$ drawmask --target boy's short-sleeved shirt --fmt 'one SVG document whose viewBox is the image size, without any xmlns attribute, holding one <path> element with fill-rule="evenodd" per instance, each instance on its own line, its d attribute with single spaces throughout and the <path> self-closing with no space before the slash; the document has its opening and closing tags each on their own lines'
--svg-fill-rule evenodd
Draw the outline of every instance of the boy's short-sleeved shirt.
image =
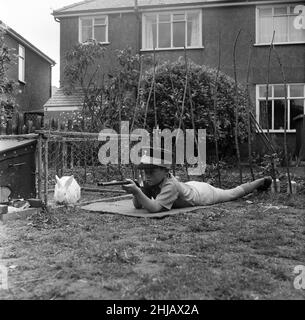
<svg viewBox="0 0 305 320">
<path fill-rule="evenodd" d="M 181 208 L 193 206 L 211 205 L 211 204 L 233 200 L 245 194 L 245 192 L 243 188 L 239 186 L 233 189 L 225 190 L 213 187 L 207 183 L 195 181 L 191 181 L 184 183 L 177 180 L 173 175 L 169 174 L 169 176 L 162 181 L 160 185 L 150 188 L 144 188 L 143 192 L 150 198 L 154 198 L 164 209 L 169 210 L 172 208 Z"/>
<path fill-rule="evenodd" d="M 193 206 L 197 205 L 196 200 L 198 196 L 196 190 L 191 186 L 186 183 L 179 182 L 174 176 L 170 174 L 169 177 L 165 178 L 162 183 L 158 186 L 152 189 L 148 188 L 143 190 L 143 191 L 149 198 L 153 198 L 163 207 L 168 210 L 172 208 L 180 208 Z"/>
</svg>

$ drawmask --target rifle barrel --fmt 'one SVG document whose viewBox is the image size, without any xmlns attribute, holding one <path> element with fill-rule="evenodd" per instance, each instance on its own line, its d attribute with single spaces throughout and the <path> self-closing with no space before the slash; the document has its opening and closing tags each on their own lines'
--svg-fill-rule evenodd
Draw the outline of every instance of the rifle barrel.
<svg viewBox="0 0 305 320">
<path fill-rule="evenodd" d="M 115 181 L 111 182 L 98 182 L 98 186 L 113 186 L 126 185 L 131 183 L 128 181 Z"/>
</svg>

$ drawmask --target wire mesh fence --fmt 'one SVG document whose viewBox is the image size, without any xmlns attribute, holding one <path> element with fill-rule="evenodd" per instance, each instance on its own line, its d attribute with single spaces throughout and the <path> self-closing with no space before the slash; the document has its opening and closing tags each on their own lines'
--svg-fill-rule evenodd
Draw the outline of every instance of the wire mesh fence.
<svg viewBox="0 0 305 320">
<path fill-rule="evenodd" d="M 34 162 L 35 172 L 32 173 L 35 175 L 35 189 L 36 197 L 44 201 L 45 205 L 54 204 L 54 190 L 56 182 L 56 177 L 73 176 L 80 186 L 82 190 L 82 201 L 99 199 L 101 196 L 109 197 L 113 195 L 121 195 L 126 192 L 117 186 L 98 187 L 98 183 L 104 181 L 123 180 L 127 178 L 135 179 L 139 179 L 139 173 L 135 165 L 131 163 L 127 164 L 120 163 L 121 159 L 117 158 L 117 164 L 112 163 L 102 164 L 99 155 L 100 149 L 107 141 L 99 141 L 99 133 L 93 133 L 62 130 L 56 129 L 52 129 L 36 130 L 34 134 L 14 135 L 0 135 L 0 139 L 23 140 L 37 140 Z M 122 141 L 122 136 L 118 135 L 118 156 L 122 157 L 121 153 L 124 143 L 129 143 L 129 151 L 137 141 L 130 142 L 128 137 L 128 141 Z M 182 167 L 177 167 L 179 176 L 183 178 L 184 172 Z M 28 168 L 30 164 L 26 164 Z M 18 178 L 22 179 L 22 176 Z M 175 174 L 174 168 L 173 173 Z"/>
<path fill-rule="evenodd" d="M 46 131 L 41 132 L 38 145 L 39 150 L 38 153 L 38 193 L 40 198 L 47 204 L 52 203 L 54 188 L 56 182 L 55 177 L 69 176 L 73 175 L 76 180 L 84 192 L 93 193 L 98 197 L 98 193 L 104 192 L 123 193 L 125 192 L 114 187 L 103 189 L 97 187 L 98 182 L 103 181 L 121 180 L 125 178 L 135 178 L 135 171 L 132 165 L 108 164 L 101 164 L 98 155 L 102 142 L 98 140 L 98 134 L 91 133 L 59 132 Z"/>
</svg>

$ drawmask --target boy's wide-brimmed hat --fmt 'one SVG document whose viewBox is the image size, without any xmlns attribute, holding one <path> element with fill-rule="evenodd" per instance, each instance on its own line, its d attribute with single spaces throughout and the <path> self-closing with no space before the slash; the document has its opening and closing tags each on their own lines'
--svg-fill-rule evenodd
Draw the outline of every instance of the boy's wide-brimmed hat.
<svg viewBox="0 0 305 320">
<path fill-rule="evenodd" d="M 144 169 L 156 167 L 160 167 L 168 169 L 170 169 L 172 165 L 172 153 L 167 150 L 163 148 L 162 148 L 143 147 L 145 148 L 142 148 L 142 155 L 138 169 Z"/>
</svg>

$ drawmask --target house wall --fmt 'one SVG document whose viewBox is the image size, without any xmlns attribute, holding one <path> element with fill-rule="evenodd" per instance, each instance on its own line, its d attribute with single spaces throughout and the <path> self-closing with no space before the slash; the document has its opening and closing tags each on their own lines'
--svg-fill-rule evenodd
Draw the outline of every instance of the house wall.
<svg viewBox="0 0 305 320">
<path fill-rule="evenodd" d="M 22 92 L 17 98 L 17 102 L 22 105 L 22 111 L 31 110 L 42 110 L 44 105 L 51 96 L 51 65 L 42 58 L 36 54 L 31 50 L 26 48 L 25 57 L 25 84 L 20 84 L 20 89 Z"/>
<path fill-rule="evenodd" d="M 60 20 L 60 86 L 64 85 L 64 77 L 65 57 L 66 53 L 76 44 L 78 43 L 78 17 L 72 17 L 70 18 L 64 18 Z"/>
<path fill-rule="evenodd" d="M 51 65 L 45 60 L 29 48 L 22 44 L 25 48 L 25 83 L 19 82 L 19 93 L 16 98 L 16 102 L 20 105 L 20 111 L 38 110 L 42 110 L 44 103 L 51 97 Z M 11 66 L 8 71 L 8 77 L 18 82 L 18 59 L 16 63 Z M 6 42 L 9 48 L 15 48 L 14 54 L 18 54 L 18 48 L 19 42 L 11 36 L 6 35 Z"/>
<path fill-rule="evenodd" d="M 115 51 L 118 49 L 123 49 L 128 47 L 132 48 L 134 54 L 138 52 L 139 48 L 139 24 L 136 15 L 132 13 L 123 13 L 121 14 L 115 14 L 109 15 L 109 45 L 105 45 L 106 50 L 104 58 L 99 62 L 102 68 L 105 73 L 111 72 L 116 66 L 117 62 L 115 58 Z M 79 19 L 78 17 L 73 17 L 71 18 L 62 18 L 60 24 L 60 81 L 62 86 L 64 83 L 65 55 L 71 48 L 79 42 L 79 27 L 78 23 Z"/>
<path fill-rule="evenodd" d="M 255 107 L 256 101 L 255 84 L 265 84 L 267 81 L 269 46 L 255 46 L 256 25 L 255 24 L 255 6 L 245 6 L 243 7 L 234 7 L 212 8 L 203 10 L 203 41 L 204 47 L 203 52 L 203 63 L 213 67 L 217 67 L 219 51 L 218 46 L 219 30 L 221 30 L 221 70 L 232 77 L 234 77 L 233 59 L 233 50 L 235 39 L 240 29 L 241 31 L 236 47 L 236 60 L 237 80 L 245 84 L 247 75 L 247 68 L 249 56 L 249 50 L 252 50 L 251 66 L 250 70 L 249 79 L 251 100 L 253 105 L 253 112 L 256 113 Z M 286 45 L 277 45 L 276 49 L 281 59 L 284 70 L 287 83 L 305 83 L 305 44 L 290 44 Z M 270 67 L 270 83 L 283 83 L 282 73 L 277 59 L 273 51 L 271 56 Z M 295 133 L 287 133 L 287 139 L 289 152 L 294 153 L 295 149 Z M 265 153 L 267 150 L 257 134 L 254 145 L 254 151 Z M 284 136 L 283 132 L 278 134 L 272 134 L 272 138 L 275 144 L 279 146 L 283 145 Z M 244 154 L 248 148 L 243 148 Z"/>
<path fill-rule="evenodd" d="M 236 60 L 237 80 L 242 83 L 246 83 L 248 59 L 250 50 L 252 50 L 251 66 L 250 71 L 249 82 L 251 86 L 251 97 L 254 104 L 255 102 L 255 84 L 264 84 L 267 80 L 267 68 L 268 62 L 269 46 L 255 46 L 255 6 L 232 6 L 234 7 L 211 8 L 207 8 L 202 11 L 203 31 L 202 39 L 204 49 L 191 49 L 187 51 L 188 58 L 197 63 L 217 68 L 218 64 L 219 50 L 219 36 L 220 38 L 221 71 L 234 78 L 233 55 L 234 43 L 239 31 L 241 30 L 236 46 Z M 285 72 L 285 76 L 288 83 L 305 83 L 305 44 L 289 44 L 287 45 L 277 45 L 276 49 L 281 59 Z M 283 83 L 280 66 L 274 53 L 272 52 L 270 68 L 270 83 Z M 166 60 L 174 61 L 180 56 L 184 55 L 183 50 L 170 50 L 166 51 L 159 51 L 156 57 Z"/>
<path fill-rule="evenodd" d="M 203 64 L 216 68 L 218 64 L 218 58 L 219 52 L 218 45 L 219 33 L 221 38 L 220 44 L 221 60 L 221 70 L 225 73 L 233 77 L 234 75 L 233 64 L 233 51 L 234 41 L 240 29 L 241 31 L 236 47 L 236 58 L 237 78 L 239 82 L 245 83 L 246 79 L 248 58 L 250 48 L 252 51 L 252 60 L 249 79 L 251 85 L 266 83 L 269 46 L 255 46 L 255 5 L 251 6 L 239 6 L 215 8 L 205 8 L 202 12 L 203 20 L 203 49 L 192 49 L 188 50 L 188 58 L 199 64 Z M 129 46 L 137 53 L 140 47 L 139 39 L 141 35 L 139 32 L 139 25 L 135 13 L 109 14 L 109 48 L 110 54 L 104 59 L 106 67 L 115 64 L 113 52 L 117 49 L 122 49 Z M 305 82 L 305 44 L 290 44 L 276 46 L 284 67 L 286 79 L 288 83 L 299 82 Z M 61 80 L 63 80 L 64 59 L 64 55 L 74 44 L 78 43 L 78 17 L 61 18 L 61 44 L 60 48 L 61 64 Z M 270 83 L 283 83 L 281 71 L 277 60 L 273 52 L 271 59 L 270 74 Z M 184 54 L 183 50 L 157 51 L 157 58 L 161 60 L 168 60 L 173 61 Z M 255 91 L 253 86 L 251 91 L 253 100 L 255 102 Z"/>
<path fill-rule="evenodd" d="M 219 33 L 220 35 L 221 71 L 232 77 L 234 76 L 233 59 L 233 52 L 234 42 L 239 31 L 241 30 L 236 47 L 236 60 L 237 80 L 242 83 L 246 82 L 248 60 L 251 49 L 252 59 L 249 77 L 250 91 L 254 114 L 256 105 L 255 84 L 264 84 L 267 80 L 267 70 L 269 46 L 255 46 L 256 26 L 256 6 L 251 6 L 240 6 L 209 8 L 203 9 L 202 14 L 203 31 L 202 38 L 204 48 L 187 50 L 188 58 L 196 63 L 216 68 L 218 64 L 219 47 Z M 137 53 L 140 48 L 141 28 L 135 14 L 131 13 L 109 15 L 109 52 L 104 61 L 105 70 L 115 64 L 114 49 L 122 49 L 129 46 Z M 281 58 L 285 73 L 286 81 L 290 83 L 305 83 L 305 44 L 276 45 L 276 50 Z M 63 79 L 63 73 L 64 63 L 63 59 L 64 53 L 74 44 L 78 42 L 78 18 L 61 18 L 61 79 Z M 270 83 L 283 83 L 280 66 L 273 51 L 271 58 L 270 73 Z M 173 61 L 184 55 L 184 50 L 156 51 L 157 59 Z M 295 147 L 295 134 L 288 132 L 288 141 L 291 152 Z M 256 150 L 262 150 L 260 139 L 256 139 Z M 280 145 L 284 134 L 276 134 L 276 139 Z M 146 53 L 151 54 L 152 50 Z"/>
<path fill-rule="evenodd" d="M 236 70 L 238 82 L 246 84 L 249 53 L 251 49 L 252 60 L 250 69 L 249 80 L 250 97 L 253 105 L 253 112 L 256 113 L 255 107 L 256 105 L 256 84 L 263 84 L 267 82 L 267 77 L 269 46 L 255 46 L 256 26 L 256 21 L 255 6 L 211 8 L 207 8 L 202 11 L 203 32 L 202 37 L 203 49 L 193 49 L 187 51 L 188 58 L 199 64 L 204 64 L 211 67 L 217 68 L 220 51 L 221 63 L 220 65 L 221 71 L 234 78 L 233 56 L 234 42 L 241 29 L 236 46 Z M 290 44 L 286 45 L 277 45 L 276 49 L 281 59 L 284 70 L 287 83 L 305 83 L 305 44 Z M 270 67 L 270 84 L 283 83 L 282 73 L 277 59 L 273 51 L 271 56 Z M 160 51 L 157 55 L 159 59 L 162 55 L 163 59 L 173 61 L 184 54 L 183 50 L 175 51 Z M 288 149 L 292 154 L 295 150 L 295 133 L 287 133 Z M 254 151 L 261 152 L 267 151 L 258 135 L 257 134 L 254 145 Z M 283 145 L 284 134 L 282 133 L 272 135 L 273 142 L 279 146 Z M 246 158 L 247 147 L 245 146 L 243 154 Z M 219 51 L 219 36 L 220 38 L 220 49 Z"/>
</svg>

